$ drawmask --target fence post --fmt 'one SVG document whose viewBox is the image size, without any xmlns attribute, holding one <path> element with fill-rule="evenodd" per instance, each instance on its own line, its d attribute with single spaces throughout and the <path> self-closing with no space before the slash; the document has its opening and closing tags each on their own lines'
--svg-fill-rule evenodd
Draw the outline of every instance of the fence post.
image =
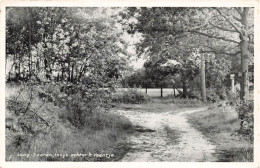
<svg viewBox="0 0 260 168">
<path fill-rule="evenodd" d="M 205 102 L 207 101 L 206 96 L 206 89 L 205 74 L 205 58 L 202 52 L 201 57 L 201 66 L 200 64 L 201 68 L 200 72 L 201 74 L 201 93 L 203 101 L 204 102 Z"/>
<path fill-rule="evenodd" d="M 163 88 L 161 84 L 161 99 L 163 96 Z"/>
</svg>

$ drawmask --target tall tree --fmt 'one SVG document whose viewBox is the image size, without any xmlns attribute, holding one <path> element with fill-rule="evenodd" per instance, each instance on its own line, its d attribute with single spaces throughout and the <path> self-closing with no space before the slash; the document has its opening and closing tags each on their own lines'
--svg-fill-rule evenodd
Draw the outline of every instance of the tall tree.
<svg viewBox="0 0 260 168">
<path fill-rule="evenodd" d="M 248 66 L 250 61 L 253 57 L 254 44 L 253 39 L 254 35 L 253 30 L 253 8 L 244 7 L 244 8 L 235 7 L 233 8 L 206 8 L 200 10 L 199 15 L 203 18 L 204 22 L 200 23 L 201 25 L 194 29 L 189 29 L 189 31 L 215 40 L 222 44 L 222 46 L 214 44 L 210 47 L 211 52 L 219 53 L 227 55 L 232 56 L 240 55 L 241 65 L 240 71 L 242 74 L 240 85 L 241 85 L 240 96 L 241 99 L 245 99 L 246 96 L 247 98 L 249 93 L 249 89 L 248 82 L 249 84 L 248 71 Z"/>
<path fill-rule="evenodd" d="M 131 33 L 135 30 L 143 33 L 144 41 L 138 46 L 141 52 L 149 51 L 158 53 L 158 44 L 162 44 L 161 37 L 167 37 L 172 36 L 174 40 L 181 38 L 185 35 L 196 39 L 193 44 L 194 46 L 197 42 L 197 48 L 199 48 L 201 53 L 210 53 L 221 56 L 226 55 L 235 57 L 240 55 L 241 60 L 241 64 L 240 72 L 242 72 L 241 89 L 241 100 L 248 96 L 248 64 L 253 52 L 253 8 L 129 8 L 129 15 L 137 18 L 138 22 L 137 24 L 134 23 L 129 26 Z"/>
<path fill-rule="evenodd" d="M 92 81 L 99 81 L 99 85 L 105 84 L 109 85 L 116 81 L 120 78 L 122 72 L 127 65 L 127 53 L 125 50 L 125 41 L 121 38 L 123 31 L 117 25 L 116 19 L 114 16 L 118 10 L 111 10 L 111 8 L 57 8 L 53 7 L 33 8 L 17 8 L 13 7 L 8 9 L 7 16 L 7 57 L 15 68 L 15 73 L 21 64 L 23 72 L 27 79 L 33 79 L 32 76 L 40 81 L 63 81 L 69 83 L 77 83 L 81 81 L 86 77 Z"/>
</svg>

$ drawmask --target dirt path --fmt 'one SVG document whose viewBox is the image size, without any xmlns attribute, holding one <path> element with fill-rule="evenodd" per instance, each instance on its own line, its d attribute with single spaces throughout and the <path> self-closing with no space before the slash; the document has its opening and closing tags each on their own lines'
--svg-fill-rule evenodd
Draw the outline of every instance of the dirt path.
<svg viewBox="0 0 260 168">
<path fill-rule="evenodd" d="M 131 122 L 135 125 L 136 130 L 134 134 L 129 138 L 129 142 L 132 147 L 122 160 L 127 162 L 130 161 L 146 161 L 177 161 L 181 162 L 202 161 L 216 161 L 216 159 L 213 155 L 215 148 L 215 146 L 209 142 L 203 134 L 194 128 L 188 123 L 185 115 L 195 112 L 201 111 L 207 108 L 197 108 L 183 111 L 176 114 L 172 112 L 156 113 L 152 113 L 141 111 L 118 110 L 117 113 L 125 116 L 129 118 Z M 171 134 L 170 135 L 168 131 L 170 130 Z"/>
</svg>

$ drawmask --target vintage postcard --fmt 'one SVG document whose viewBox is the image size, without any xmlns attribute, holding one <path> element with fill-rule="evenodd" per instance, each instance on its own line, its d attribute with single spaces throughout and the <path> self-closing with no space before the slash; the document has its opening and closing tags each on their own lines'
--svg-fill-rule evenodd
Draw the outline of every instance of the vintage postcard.
<svg viewBox="0 0 260 168">
<path fill-rule="evenodd" d="M 122 167 L 170 167 L 244 167 L 252 168 L 259 167 L 259 77 L 259 17 L 259 2 L 254 0 L 242 1 L 182 1 L 176 0 L 156 1 L 79 1 L 11 1 L 1 1 L 1 110 L 0 166 L 5 167 Z"/>
</svg>

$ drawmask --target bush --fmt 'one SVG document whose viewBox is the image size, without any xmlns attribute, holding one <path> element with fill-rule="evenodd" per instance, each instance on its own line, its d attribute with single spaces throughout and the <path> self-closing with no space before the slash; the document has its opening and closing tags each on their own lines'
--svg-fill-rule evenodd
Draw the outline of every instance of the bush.
<svg viewBox="0 0 260 168">
<path fill-rule="evenodd" d="M 216 102 L 219 101 L 220 97 L 217 93 L 216 90 L 217 89 L 211 88 L 209 90 L 208 88 L 206 92 L 207 98 L 207 100 L 212 102 Z"/>
<path fill-rule="evenodd" d="M 254 135 L 254 101 L 252 100 L 248 100 L 246 101 L 242 101 L 236 104 L 236 109 L 238 113 L 238 117 L 240 121 L 240 128 L 239 133 L 243 135 L 245 137 L 252 141 L 253 141 Z"/>
<path fill-rule="evenodd" d="M 214 102 L 216 102 L 220 100 L 224 100 L 227 99 L 227 92 L 225 87 L 220 87 L 222 88 L 207 88 L 206 91 L 207 101 Z M 192 97 L 194 97 L 198 99 L 202 100 L 201 92 L 202 91 L 198 89 L 194 89 L 190 91 L 190 95 L 191 93 Z"/>
<path fill-rule="evenodd" d="M 30 148 L 31 143 L 35 138 L 41 134 L 47 134 L 50 129 L 57 120 L 58 116 L 54 114 L 51 116 L 45 116 L 46 112 L 42 107 L 48 102 L 40 101 L 38 96 L 37 91 L 34 87 L 23 85 L 25 86 L 16 87 L 15 90 L 17 90 L 16 94 L 6 97 L 6 135 L 7 141 L 6 145 L 9 147 L 12 146 L 19 150 L 26 150 Z"/>
<path fill-rule="evenodd" d="M 105 113 L 109 111 L 110 105 L 111 96 L 110 92 L 106 90 L 102 90 L 95 88 L 88 88 L 84 85 L 67 85 L 60 87 L 60 91 L 54 96 L 58 106 L 63 107 L 65 104 L 66 110 L 61 116 L 64 117 L 71 122 L 70 123 L 78 128 L 82 128 L 86 126 L 93 129 L 102 129 L 104 126 L 104 118 L 101 116 Z"/>
<path fill-rule="evenodd" d="M 142 104 L 146 103 L 150 101 L 150 97 L 146 94 L 141 92 L 136 89 L 128 89 L 127 91 L 123 91 L 123 93 L 121 94 L 114 94 L 112 98 L 112 101 L 118 103 L 135 104 Z"/>
<path fill-rule="evenodd" d="M 6 95 L 6 159 L 11 161 L 15 160 L 44 161 L 58 160 L 67 161 L 95 161 L 100 158 L 91 158 L 87 157 L 83 158 L 66 158 L 53 157 L 49 158 L 43 157 L 28 158 L 24 157 L 16 157 L 16 153 L 55 153 L 58 151 L 62 153 L 83 153 L 87 151 L 91 153 L 115 153 L 115 155 L 122 155 L 127 151 L 114 147 L 121 144 L 126 134 L 131 132 L 132 124 L 126 117 L 114 114 L 108 113 L 110 101 L 110 95 L 109 91 L 91 88 L 92 89 L 77 85 L 46 84 L 37 86 L 12 86 L 12 88 L 7 87 L 7 91 L 13 91 L 14 93 Z M 113 160 L 114 158 L 107 159 Z"/>
</svg>

